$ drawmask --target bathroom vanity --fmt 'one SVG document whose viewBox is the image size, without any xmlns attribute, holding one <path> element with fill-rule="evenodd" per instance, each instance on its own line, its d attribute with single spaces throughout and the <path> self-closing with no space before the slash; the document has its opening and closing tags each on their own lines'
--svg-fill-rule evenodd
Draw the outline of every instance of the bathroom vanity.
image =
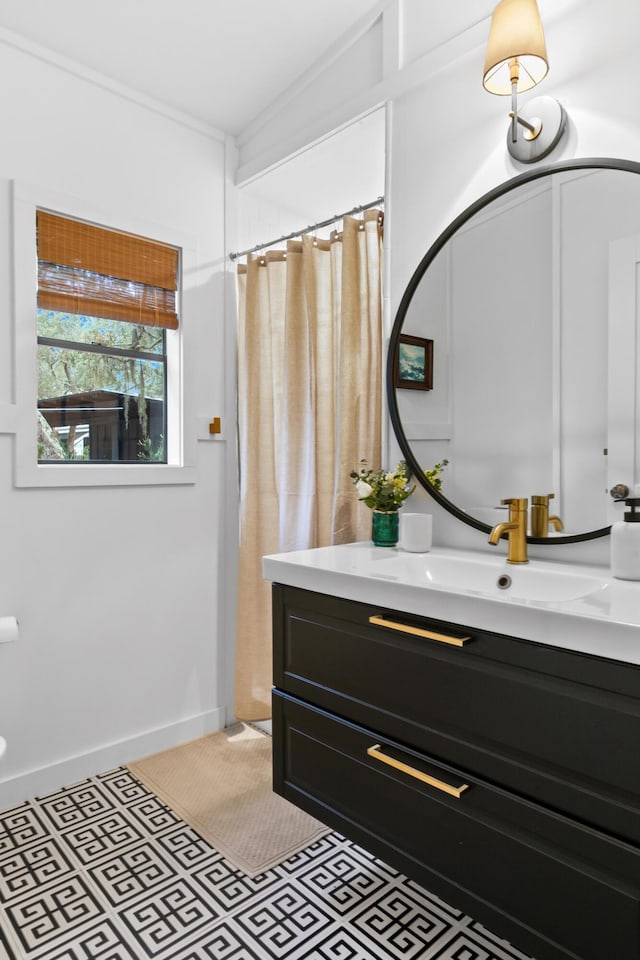
<svg viewBox="0 0 640 960">
<path fill-rule="evenodd" d="M 534 561 L 521 569 L 509 568 L 503 558 L 441 548 L 419 556 L 361 543 L 264 557 L 263 573 L 273 584 L 274 677 L 273 708 L 274 788 L 279 794 L 353 840 L 539 960 L 637 960 L 640 955 L 640 585 L 611 580 L 606 570 Z"/>
</svg>

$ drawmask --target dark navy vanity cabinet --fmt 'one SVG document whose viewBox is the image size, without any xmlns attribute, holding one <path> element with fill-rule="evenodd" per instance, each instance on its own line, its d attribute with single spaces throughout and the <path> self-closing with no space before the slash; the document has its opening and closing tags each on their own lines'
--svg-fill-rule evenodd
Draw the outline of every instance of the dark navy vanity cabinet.
<svg viewBox="0 0 640 960">
<path fill-rule="evenodd" d="M 637 960 L 640 956 L 640 667 L 489 632 L 274 583 L 273 590 L 274 668 L 273 717 L 274 789 L 279 794 L 353 840 L 539 960 Z"/>
</svg>

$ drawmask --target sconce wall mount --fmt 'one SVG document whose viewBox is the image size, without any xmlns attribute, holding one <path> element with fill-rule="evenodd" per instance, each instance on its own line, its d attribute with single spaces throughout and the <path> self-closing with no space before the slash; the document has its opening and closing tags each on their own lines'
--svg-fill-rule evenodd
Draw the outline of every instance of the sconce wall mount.
<svg viewBox="0 0 640 960">
<path fill-rule="evenodd" d="M 533 88 L 545 77 L 548 71 L 548 62 L 545 38 L 536 0 L 501 0 L 493 12 L 482 83 L 487 91 L 494 94 L 511 97 L 511 122 L 507 138 L 507 146 L 510 154 L 519 162 L 530 163 L 541 159 L 554 149 L 564 132 L 566 125 L 566 114 L 563 107 L 551 97 L 538 97 L 528 103 L 524 109 L 518 110 L 518 94 Z"/>
<path fill-rule="evenodd" d="M 517 120 L 520 124 L 523 120 L 522 130 L 518 129 L 516 140 L 512 138 L 511 125 L 507 134 L 507 148 L 512 157 L 522 163 L 536 162 L 549 154 L 557 145 L 565 131 L 567 119 L 566 111 L 557 100 L 549 96 L 541 96 L 528 101 L 519 111 Z"/>
</svg>

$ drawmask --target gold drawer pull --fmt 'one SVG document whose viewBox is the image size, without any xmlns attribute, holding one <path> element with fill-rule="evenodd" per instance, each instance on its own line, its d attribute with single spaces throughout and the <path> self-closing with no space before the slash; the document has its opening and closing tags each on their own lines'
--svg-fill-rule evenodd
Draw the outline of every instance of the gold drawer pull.
<svg viewBox="0 0 640 960">
<path fill-rule="evenodd" d="M 441 791 L 459 799 L 464 791 L 468 789 L 469 785 L 463 784 L 458 787 L 453 786 L 447 783 L 432 777 L 402 762 L 382 753 L 382 747 L 378 744 L 367 748 L 367 755 L 372 758 L 384 763 Z"/>
<path fill-rule="evenodd" d="M 369 623 L 375 625 L 385 627 L 394 630 L 452 645 L 460 647 L 473 638 L 466 636 L 456 637 L 393 621 L 381 616 L 370 616 Z"/>
</svg>

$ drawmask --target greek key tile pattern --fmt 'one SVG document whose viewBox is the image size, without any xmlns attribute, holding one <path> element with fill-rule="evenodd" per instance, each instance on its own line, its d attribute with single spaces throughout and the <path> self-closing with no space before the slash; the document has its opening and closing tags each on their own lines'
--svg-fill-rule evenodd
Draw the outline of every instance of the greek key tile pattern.
<svg viewBox="0 0 640 960">
<path fill-rule="evenodd" d="M 0 813 L 0 960 L 531 960 L 470 918 L 440 900 L 337 833 L 328 834 L 278 866 L 253 879 L 245 876 L 178 818 L 124 768 L 118 768 Z"/>
</svg>

